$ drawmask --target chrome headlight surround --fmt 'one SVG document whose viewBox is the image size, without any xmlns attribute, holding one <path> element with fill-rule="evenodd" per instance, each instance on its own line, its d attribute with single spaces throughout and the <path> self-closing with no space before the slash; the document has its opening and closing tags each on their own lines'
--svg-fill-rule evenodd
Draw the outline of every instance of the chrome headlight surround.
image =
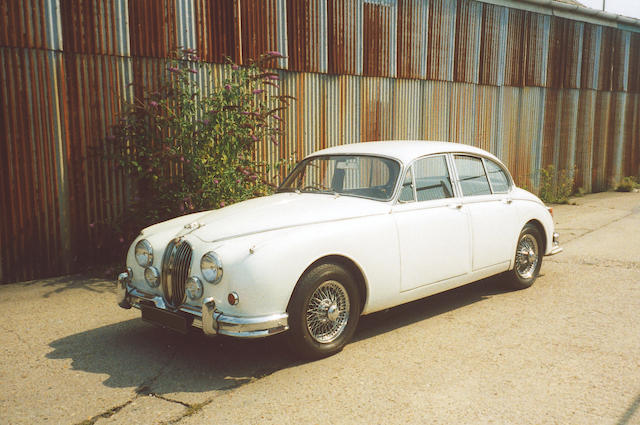
<svg viewBox="0 0 640 425">
<path fill-rule="evenodd" d="M 147 267 L 151 265 L 153 261 L 153 249 L 149 241 L 145 239 L 142 239 L 136 244 L 135 249 L 135 258 L 137 263 L 142 267 Z"/>
<path fill-rule="evenodd" d="M 160 276 L 159 272 L 156 267 L 150 266 L 145 269 L 144 273 L 144 277 L 146 281 L 150 287 L 155 288 L 159 286 L 160 282 L 159 276 Z"/>
<path fill-rule="evenodd" d="M 192 276 L 187 279 L 186 283 L 185 288 L 186 293 L 189 299 L 196 300 L 202 297 L 203 293 L 203 285 L 199 278 L 194 276 Z"/>
<path fill-rule="evenodd" d="M 221 260 L 215 252 L 211 251 L 201 257 L 200 267 L 203 278 L 207 281 L 213 284 L 219 283 L 222 278 L 223 274 L 223 269 Z"/>
</svg>

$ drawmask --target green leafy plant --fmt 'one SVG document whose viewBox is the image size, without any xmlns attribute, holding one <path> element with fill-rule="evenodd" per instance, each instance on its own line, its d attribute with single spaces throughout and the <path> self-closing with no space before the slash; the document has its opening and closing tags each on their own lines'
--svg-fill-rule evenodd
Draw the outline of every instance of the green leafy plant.
<svg viewBox="0 0 640 425">
<path fill-rule="evenodd" d="M 574 182 L 573 173 L 569 170 L 562 170 L 558 171 L 553 165 L 549 165 L 549 166 L 540 170 L 540 178 L 539 195 L 541 200 L 546 203 L 564 204 L 568 203 L 569 197 L 572 193 L 574 188 Z"/>
<path fill-rule="evenodd" d="M 129 179 L 132 196 L 123 215 L 112 226 L 129 241 L 142 227 L 183 214 L 225 206 L 246 199 L 271 193 L 279 176 L 273 170 L 281 166 L 281 161 L 271 165 L 256 160 L 256 149 L 259 144 L 278 144 L 284 128 L 283 115 L 293 97 L 279 94 L 279 75 L 267 69 L 271 61 L 282 56 L 277 52 L 269 52 L 244 68 L 228 62 L 224 74 L 230 76 L 207 94 L 199 90 L 196 77 L 207 77 L 207 71 L 193 50 L 187 49 L 177 52 L 166 68 L 165 76 L 156 89 L 143 89 L 143 95 L 127 106 L 107 137 L 107 159 L 120 168 Z"/>
<path fill-rule="evenodd" d="M 615 190 L 619 192 L 630 192 L 634 190 L 635 189 L 640 188 L 640 183 L 636 177 L 632 176 L 627 176 L 622 179 L 620 183 L 616 186 Z"/>
</svg>

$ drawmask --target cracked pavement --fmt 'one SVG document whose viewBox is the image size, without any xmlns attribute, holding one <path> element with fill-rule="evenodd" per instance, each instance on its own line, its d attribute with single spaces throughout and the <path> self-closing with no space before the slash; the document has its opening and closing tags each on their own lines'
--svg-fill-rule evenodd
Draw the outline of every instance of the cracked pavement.
<svg viewBox="0 0 640 425">
<path fill-rule="evenodd" d="M 555 219 L 565 253 L 544 259 L 540 278 L 530 290 L 508 292 L 496 277 L 362 318 L 354 341 L 336 356 L 314 362 L 298 362 L 289 355 L 281 337 L 243 342 L 225 338 L 208 339 L 196 333 L 183 336 L 141 322 L 138 310 L 122 310 L 114 303 L 113 282 L 80 276 L 62 277 L 0 286 L 0 424 L 120 424 L 281 423 L 522 423 L 640 424 L 640 194 L 606 192 L 575 199 L 576 205 L 554 206 Z"/>
</svg>

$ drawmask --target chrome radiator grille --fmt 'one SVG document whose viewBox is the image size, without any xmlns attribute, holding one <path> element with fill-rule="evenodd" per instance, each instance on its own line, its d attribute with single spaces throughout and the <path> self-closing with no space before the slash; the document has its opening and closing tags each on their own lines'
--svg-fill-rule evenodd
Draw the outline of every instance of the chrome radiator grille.
<svg viewBox="0 0 640 425">
<path fill-rule="evenodd" d="M 162 285 L 165 302 L 173 307 L 178 307 L 184 303 L 186 298 L 185 287 L 189 273 L 192 256 L 192 248 L 186 241 L 171 241 L 167 247 L 163 257 L 162 268 Z"/>
</svg>

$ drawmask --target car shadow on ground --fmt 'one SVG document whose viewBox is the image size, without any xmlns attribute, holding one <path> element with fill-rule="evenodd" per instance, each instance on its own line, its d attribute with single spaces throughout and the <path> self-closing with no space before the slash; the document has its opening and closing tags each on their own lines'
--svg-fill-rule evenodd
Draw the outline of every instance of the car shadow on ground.
<svg viewBox="0 0 640 425">
<path fill-rule="evenodd" d="M 506 282 L 505 276 L 493 276 L 473 283 L 382 311 L 365 316 L 361 318 L 354 340 L 360 340 L 365 339 L 395 330 L 395 329 L 428 319 L 435 316 L 487 299 L 492 296 L 513 291 Z"/>
<path fill-rule="evenodd" d="M 54 350 L 45 356 L 50 359 L 71 359 L 71 369 L 105 375 L 104 385 L 116 388 L 130 387 L 143 394 L 197 393 L 230 389 L 301 363 L 289 353 L 285 342 L 286 335 L 278 335 L 270 338 L 253 340 L 238 340 L 224 337 L 208 338 L 200 333 L 182 335 L 146 323 L 139 319 L 132 319 L 68 336 L 51 342 L 50 346 Z M 368 316 L 362 318 L 354 339 L 361 340 L 385 333 L 404 326 L 430 318 L 508 291 L 499 278 L 490 278 L 469 285 Z"/>
</svg>

